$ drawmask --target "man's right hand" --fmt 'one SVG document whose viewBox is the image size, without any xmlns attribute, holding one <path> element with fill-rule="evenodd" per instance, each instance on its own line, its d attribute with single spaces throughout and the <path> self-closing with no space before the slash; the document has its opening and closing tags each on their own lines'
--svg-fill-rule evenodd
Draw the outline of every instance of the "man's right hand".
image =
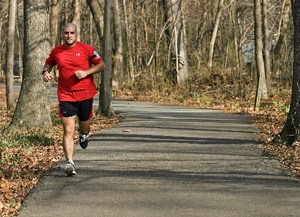
<svg viewBox="0 0 300 217">
<path fill-rule="evenodd" d="M 54 77 L 51 73 L 45 72 L 43 75 L 43 80 L 46 82 L 48 82 L 54 78 Z"/>
</svg>

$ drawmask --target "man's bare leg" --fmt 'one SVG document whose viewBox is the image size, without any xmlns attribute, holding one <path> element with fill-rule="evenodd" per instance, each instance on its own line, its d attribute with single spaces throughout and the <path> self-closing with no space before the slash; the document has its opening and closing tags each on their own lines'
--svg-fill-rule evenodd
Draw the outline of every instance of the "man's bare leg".
<svg viewBox="0 0 300 217">
<path fill-rule="evenodd" d="M 61 117 L 61 121 L 63 125 L 64 130 L 63 141 L 63 145 L 65 156 L 67 161 L 69 160 L 73 160 L 74 146 L 74 142 L 73 138 L 75 127 L 75 120 L 76 116 L 72 116 L 74 117 Z"/>
<path fill-rule="evenodd" d="M 88 145 L 89 139 L 88 140 L 88 136 L 90 129 L 90 121 L 88 120 L 86 121 L 79 121 L 80 133 L 79 143 L 81 147 L 81 148 L 86 149 Z"/>
<path fill-rule="evenodd" d="M 80 133 L 83 135 L 88 135 L 90 131 L 90 121 L 88 120 L 86 121 L 79 121 Z"/>
</svg>

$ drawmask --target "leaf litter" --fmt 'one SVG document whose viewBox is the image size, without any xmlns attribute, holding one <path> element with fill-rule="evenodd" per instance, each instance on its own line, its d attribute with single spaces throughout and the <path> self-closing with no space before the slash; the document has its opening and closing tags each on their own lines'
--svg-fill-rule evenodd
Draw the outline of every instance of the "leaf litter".
<svg viewBox="0 0 300 217">
<path fill-rule="evenodd" d="M 11 133 L 11 135 L 5 135 L 5 140 L 2 133 L 0 139 L 0 216 L 7 217 L 18 215 L 22 202 L 31 189 L 38 183 L 41 177 L 63 157 L 62 139 L 63 131 L 61 124 L 54 124 L 52 132 L 41 129 L 33 129 L 28 132 Z M 259 138 L 257 144 L 262 150 L 265 156 L 278 159 L 282 165 L 289 168 L 292 174 L 299 178 L 300 176 L 300 144 L 297 142 L 289 147 L 282 145 L 273 145 L 272 142 L 274 138 L 281 130 L 286 120 L 286 109 L 283 109 L 283 105 L 288 105 L 281 99 L 287 99 L 287 96 L 277 96 L 272 98 L 267 102 L 265 107 L 258 112 L 254 112 L 252 108 L 253 104 L 253 96 L 248 99 L 233 98 L 229 98 L 225 96 L 202 96 L 198 98 L 180 97 L 170 94 L 160 97 L 152 95 L 137 96 L 129 92 L 119 90 L 114 92 L 114 98 L 147 101 L 158 103 L 189 106 L 198 108 L 219 109 L 231 113 L 235 113 L 251 115 L 253 124 L 259 128 Z M 115 117 L 109 118 L 95 116 L 91 122 L 91 134 L 105 128 L 109 128 L 117 125 L 123 116 L 116 115 Z M 2 131 L 10 122 L 13 112 L 5 109 L 5 88 L 0 86 L 0 130 Z M 31 136 L 39 141 L 32 144 L 28 145 L 26 140 Z M 53 112 L 57 109 L 57 105 L 52 105 Z M 123 129 L 122 132 L 130 132 L 130 129 Z M 77 141 L 77 133 L 75 133 L 74 140 Z M 19 143 L 14 143 L 15 140 L 22 141 Z M 35 132 L 39 132 L 36 138 Z M 7 140 L 7 137 L 15 139 Z M 283 102 L 281 103 L 271 103 L 273 102 Z M 41 135 L 47 135 L 42 138 Z M 213 99 L 219 99 L 218 101 Z"/>
<path fill-rule="evenodd" d="M 18 215 L 22 202 L 31 189 L 37 184 L 42 176 L 57 163 L 64 156 L 62 142 L 63 129 L 60 123 L 53 124 L 53 128 L 51 131 L 37 128 L 26 131 L 22 130 L 6 133 L 4 137 L 3 131 L 10 122 L 13 112 L 5 109 L 5 88 L 0 86 L 0 128 L 1 134 L 0 141 L 0 216 L 7 217 Z M 91 119 L 91 134 L 105 128 L 110 128 L 118 124 L 119 121 L 125 117 L 117 115 L 110 118 L 95 116 Z M 57 113 L 57 105 L 51 105 L 52 115 Z M 74 142 L 78 140 L 78 134 L 74 132 Z"/>
</svg>

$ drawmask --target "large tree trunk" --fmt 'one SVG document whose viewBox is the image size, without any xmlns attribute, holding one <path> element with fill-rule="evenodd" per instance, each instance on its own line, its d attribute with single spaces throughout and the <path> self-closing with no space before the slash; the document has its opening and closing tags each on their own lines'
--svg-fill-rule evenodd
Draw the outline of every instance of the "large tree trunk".
<svg viewBox="0 0 300 217">
<path fill-rule="evenodd" d="M 48 6 L 47 2 L 43 0 L 28 0 L 24 2 L 24 25 L 25 29 L 24 36 L 24 74 L 19 98 L 13 118 L 8 129 L 21 128 L 26 129 L 34 127 L 41 127 L 46 128 L 51 126 L 50 109 L 50 90 L 49 86 L 50 84 L 43 82 L 41 72 L 43 66 L 46 58 L 47 58 L 50 51 L 50 42 L 49 44 L 50 34 L 49 30 L 50 28 L 49 21 Z"/>
<path fill-rule="evenodd" d="M 278 142 L 283 143 L 289 145 L 296 141 L 300 141 L 300 0 L 292 0 L 292 7 L 294 26 L 294 62 L 292 92 L 290 108 L 288 115 L 287 120 L 282 131 L 277 138 Z"/>
<path fill-rule="evenodd" d="M 13 89 L 14 80 L 13 76 L 14 62 L 14 44 L 15 32 L 15 28 L 16 10 L 17 0 L 11 0 L 9 6 L 9 19 L 8 24 L 7 45 L 7 51 L 6 78 L 6 93 L 7 105 L 7 109 L 14 109 L 15 105 L 14 88 Z"/>
<path fill-rule="evenodd" d="M 101 79 L 100 92 L 100 96 L 98 114 L 100 114 L 106 116 L 112 116 L 113 112 L 111 107 L 112 87 L 112 30 L 112 9 L 113 5 L 111 0 L 105 0 L 104 26 L 104 35 L 103 48 L 102 50 L 104 53 L 103 59 L 106 65 L 106 67 L 102 74 Z"/>
</svg>

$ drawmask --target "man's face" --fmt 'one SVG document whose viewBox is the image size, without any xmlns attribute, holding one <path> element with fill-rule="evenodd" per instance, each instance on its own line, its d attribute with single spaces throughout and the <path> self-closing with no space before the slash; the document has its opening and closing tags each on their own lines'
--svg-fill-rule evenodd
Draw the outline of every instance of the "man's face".
<svg viewBox="0 0 300 217">
<path fill-rule="evenodd" d="M 75 45 L 77 37 L 77 33 L 75 27 L 70 26 L 65 28 L 64 29 L 64 30 L 62 34 L 64 42 L 67 47 L 71 47 Z"/>
</svg>

